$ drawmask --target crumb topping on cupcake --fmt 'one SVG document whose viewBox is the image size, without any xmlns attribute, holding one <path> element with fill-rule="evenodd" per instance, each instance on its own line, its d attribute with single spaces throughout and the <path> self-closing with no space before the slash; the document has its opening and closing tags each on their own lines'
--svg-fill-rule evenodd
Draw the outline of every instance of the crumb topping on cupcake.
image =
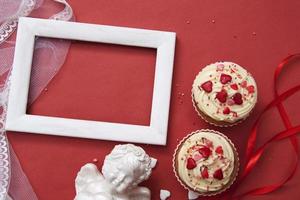
<svg viewBox="0 0 300 200">
<path fill-rule="evenodd" d="M 215 120 L 233 123 L 247 117 L 256 104 L 257 98 L 257 87 L 254 79 L 250 73 L 240 66 L 231 62 L 216 62 L 218 63 L 210 64 L 201 70 L 194 81 L 192 91 L 194 100 L 196 105 L 199 110 Z"/>
<path fill-rule="evenodd" d="M 236 172 L 235 167 L 235 156 L 233 148 L 231 144 L 222 136 L 211 131 L 205 130 L 201 130 L 187 138 L 181 145 L 176 155 L 177 163 L 177 173 L 180 178 L 187 186 L 195 191 L 203 193 L 209 192 L 213 192 L 221 190 L 232 180 L 235 176 L 234 172 Z"/>
</svg>

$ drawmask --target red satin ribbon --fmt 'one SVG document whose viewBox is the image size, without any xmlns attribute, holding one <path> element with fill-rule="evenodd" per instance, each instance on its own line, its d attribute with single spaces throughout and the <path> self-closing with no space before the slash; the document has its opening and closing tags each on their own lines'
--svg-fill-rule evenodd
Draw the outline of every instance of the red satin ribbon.
<svg viewBox="0 0 300 200">
<path fill-rule="evenodd" d="M 295 54 L 287 57 L 278 65 L 275 71 L 274 78 L 274 98 L 264 109 L 259 115 L 252 128 L 250 135 L 248 139 L 246 151 L 246 158 L 247 162 L 241 176 L 234 189 L 234 192 L 239 184 L 247 177 L 256 165 L 259 160 L 267 147 L 272 143 L 280 140 L 289 139 L 292 146 L 295 152 L 296 157 L 295 162 L 287 177 L 283 180 L 277 183 L 256 188 L 241 194 L 229 197 L 229 199 L 237 200 L 249 195 L 262 195 L 270 193 L 280 188 L 292 178 L 296 172 L 300 156 L 299 153 L 298 140 L 297 142 L 296 134 L 300 133 L 300 125 L 293 126 L 282 103 L 285 100 L 300 90 L 300 84 L 294 87 L 279 95 L 277 87 L 278 85 L 278 79 L 283 69 L 287 67 L 287 65 L 290 61 L 300 57 L 300 54 Z M 254 150 L 255 145 L 257 137 L 257 130 L 263 115 L 269 110 L 274 107 L 277 107 L 278 110 L 286 128 L 286 130 L 280 132 L 275 135 L 255 151 Z"/>
</svg>

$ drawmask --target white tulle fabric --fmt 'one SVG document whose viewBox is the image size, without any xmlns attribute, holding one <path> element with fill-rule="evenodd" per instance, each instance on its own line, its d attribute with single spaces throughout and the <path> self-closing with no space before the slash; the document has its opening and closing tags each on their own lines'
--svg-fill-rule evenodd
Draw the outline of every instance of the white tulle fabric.
<svg viewBox="0 0 300 200">
<path fill-rule="evenodd" d="M 28 16 L 33 10 L 37 10 L 36 14 L 39 15 L 38 9 L 43 5 L 43 0 L 0 0 L 0 80 L 3 80 L 0 83 L 0 200 L 12 199 L 13 200 L 36 200 L 38 199 L 31 186 L 26 176 L 12 147 L 9 145 L 4 128 L 6 114 L 8 94 L 10 82 L 10 73 L 12 66 L 15 42 L 14 40 L 7 41 L 17 27 L 19 17 Z M 37 38 L 33 60 L 30 88 L 28 100 L 28 104 L 32 103 L 55 75 L 62 65 L 68 52 L 70 42 L 58 39 Z M 64 0 L 53 0 L 56 2 L 64 4 L 65 6 L 64 10 L 51 16 L 50 19 L 57 20 L 73 20 L 73 13 L 69 4 Z"/>
</svg>

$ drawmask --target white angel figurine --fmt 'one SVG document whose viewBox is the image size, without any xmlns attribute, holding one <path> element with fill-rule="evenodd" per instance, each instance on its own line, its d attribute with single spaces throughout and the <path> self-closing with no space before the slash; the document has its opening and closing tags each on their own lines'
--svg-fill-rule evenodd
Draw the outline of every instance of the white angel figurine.
<svg viewBox="0 0 300 200">
<path fill-rule="evenodd" d="M 89 163 L 83 166 L 79 172 L 75 181 L 76 192 L 76 196 L 74 200 L 151 200 L 151 194 L 149 189 L 145 187 L 139 187 L 138 184 L 148 179 L 155 165 L 157 160 L 148 156 L 142 148 L 131 144 L 126 144 L 124 145 L 116 145 L 110 154 L 105 157 L 104 163 L 102 169 L 102 173 L 100 173 L 95 164 Z"/>
</svg>

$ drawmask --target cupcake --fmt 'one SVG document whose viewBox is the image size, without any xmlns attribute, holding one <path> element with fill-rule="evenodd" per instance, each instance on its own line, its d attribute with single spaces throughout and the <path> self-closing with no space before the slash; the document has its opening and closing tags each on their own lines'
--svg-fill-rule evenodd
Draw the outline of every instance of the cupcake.
<svg viewBox="0 0 300 200">
<path fill-rule="evenodd" d="M 174 172 L 179 182 L 187 189 L 197 193 L 202 196 L 210 196 L 218 194 L 229 188 L 235 180 L 239 169 L 239 160 L 238 155 L 234 146 L 230 140 L 226 136 L 219 132 L 211 130 L 202 129 L 190 134 L 179 143 L 175 151 L 173 161 L 173 166 Z"/>
<path fill-rule="evenodd" d="M 211 64 L 202 69 L 196 77 L 192 87 L 192 98 L 194 107 L 200 116 L 206 121 L 217 126 L 232 126 L 242 121 L 249 116 L 257 101 L 257 87 L 253 76 L 243 68 L 237 64 L 230 62 L 216 62 L 218 63 Z"/>
</svg>

